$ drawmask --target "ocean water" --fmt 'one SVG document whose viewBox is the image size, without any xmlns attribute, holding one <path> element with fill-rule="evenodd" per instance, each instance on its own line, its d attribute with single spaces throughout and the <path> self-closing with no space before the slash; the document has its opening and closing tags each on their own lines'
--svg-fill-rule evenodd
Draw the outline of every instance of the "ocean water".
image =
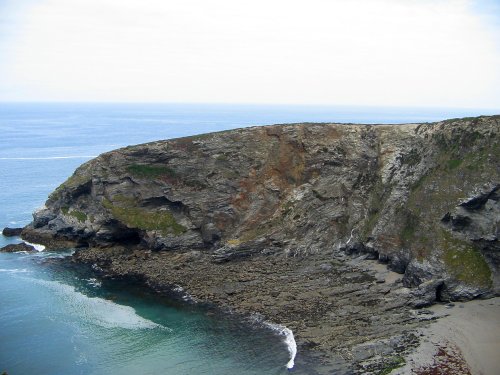
<svg viewBox="0 0 500 375">
<path fill-rule="evenodd" d="M 290 360 L 290 339 L 268 328 L 218 316 L 203 308 L 168 300 L 123 283 L 98 280 L 82 270 L 63 267 L 52 260 L 71 254 L 42 252 L 35 254 L 0 254 L 0 371 L 7 371 L 9 375 L 127 374 L 279 374 L 288 372 L 285 366 Z M 103 152 L 132 144 L 254 125 L 300 122 L 399 123 L 433 121 L 449 118 L 495 113 L 485 110 L 407 109 L 381 108 L 224 105 L 142 104 L 12 104 L 0 103 L 0 227 L 24 226 L 30 222 L 32 212 L 43 204 L 49 193 L 67 178 L 82 163 Z M 299 374 L 315 374 L 315 365 L 299 352 L 293 372 Z M 0 247 L 20 240 L 0 236 Z"/>
</svg>

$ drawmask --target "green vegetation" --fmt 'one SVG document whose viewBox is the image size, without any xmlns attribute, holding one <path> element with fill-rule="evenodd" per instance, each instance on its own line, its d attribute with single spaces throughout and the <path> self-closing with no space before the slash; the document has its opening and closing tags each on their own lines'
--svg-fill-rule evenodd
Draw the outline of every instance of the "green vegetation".
<svg viewBox="0 0 500 375">
<path fill-rule="evenodd" d="M 225 178 L 229 180 L 234 180 L 239 178 L 240 176 L 237 171 L 226 169 L 225 169 L 221 172 L 224 177 Z"/>
<path fill-rule="evenodd" d="M 219 154 L 216 158 L 217 161 L 221 162 L 225 162 L 229 160 L 228 156 L 225 154 Z"/>
<path fill-rule="evenodd" d="M 112 197 L 113 203 L 119 203 L 119 205 L 124 206 L 137 206 L 137 201 L 136 199 L 132 197 L 128 197 L 122 194 L 117 194 Z"/>
<path fill-rule="evenodd" d="M 83 212 L 76 210 L 71 210 L 70 212 L 70 208 L 66 206 L 62 206 L 60 210 L 65 215 L 71 216 L 76 218 L 78 221 L 82 223 L 86 221 L 87 219 L 87 215 Z"/>
<path fill-rule="evenodd" d="M 481 116 L 477 117 L 471 117 L 455 118 L 444 120 L 443 123 L 450 123 L 466 121 L 472 121 L 475 123 L 477 123 L 479 118 L 481 118 Z"/>
<path fill-rule="evenodd" d="M 206 188 L 206 184 L 202 181 L 194 179 L 185 178 L 184 180 L 181 180 L 180 177 L 175 170 L 166 166 L 137 164 L 133 164 L 127 167 L 127 171 L 133 176 L 140 178 L 149 179 L 153 179 L 162 178 L 173 184 L 177 184 L 181 183 L 187 186 L 198 190 Z"/>
<path fill-rule="evenodd" d="M 141 208 L 127 205 L 126 207 L 114 204 L 105 198 L 102 203 L 105 208 L 109 210 L 116 219 L 122 222 L 129 227 L 145 230 L 155 230 L 159 231 L 164 235 L 172 233 L 178 235 L 186 231 L 185 227 L 177 223 L 171 213 L 165 211 L 155 212 L 151 212 Z"/>
<path fill-rule="evenodd" d="M 401 164 L 406 164 L 410 166 L 413 166 L 417 164 L 421 161 L 421 157 L 420 152 L 416 149 L 412 149 L 407 153 L 409 154 L 402 155 L 401 160 Z"/>
<path fill-rule="evenodd" d="M 362 233 L 363 240 L 366 241 L 371 232 L 374 228 L 379 219 L 380 215 L 380 211 L 378 210 L 372 210 L 370 207 L 368 214 L 368 216 L 364 224 L 363 230 Z"/>
<path fill-rule="evenodd" d="M 391 373 L 394 370 L 405 365 L 405 363 L 406 363 L 404 358 L 399 356 L 395 356 L 390 358 L 388 366 L 381 370 L 380 375 L 387 375 Z"/>
<path fill-rule="evenodd" d="M 449 170 L 455 169 L 461 165 L 462 161 L 461 159 L 451 159 L 447 161 L 447 166 Z"/>
<path fill-rule="evenodd" d="M 421 187 L 424 183 L 429 175 L 428 174 L 424 174 L 426 175 L 421 176 L 410 188 L 412 192 L 417 190 L 421 188 Z"/>
<path fill-rule="evenodd" d="M 70 188 L 75 188 L 79 186 L 91 182 L 91 176 L 84 174 L 78 174 L 76 172 L 52 192 L 49 196 L 49 200 L 54 201 L 60 198 L 63 190 Z"/>
<path fill-rule="evenodd" d="M 84 222 L 87 220 L 87 215 L 83 212 L 76 210 L 74 210 L 69 212 L 69 215 L 75 217 L 78 221 L 83 223 Z"/>
<path fill-rule="evenodd" d="M 380 177 L 375 183 L 373 189 L 370 200 L 367 219 L 365 220 L 362 232 L 363 239 L 366 240 L 375 226 L 378 220 L 387 200 L 391 190 L 392 186 L 384 186 Z"/>
<path fill-rule="evenodd" d="M 90 182 L 91 176 L 82 174 L 79 174 L 75 173 L 66 181 L 60 186 L 69 187 L 76 187 L 84 184 Z"/>
<path fill-rule="evenodd" d="M 404 225 L 400 235 L 403 240 L 407 243 L 411 242 L 414 239 L 415 233 L 419 224 L 419 218 L 416 214 L 409 210 L 405 210 L 403 215 L 404 221 Z"/>
<path fill-rule="evenodd" d="M 500 157 L 500 146 L 497 135 L 491 136 L 485 135 L 473 128 L 444 134 L 435 132 L 433 139 L 435 145 L 434 164 L 430 170 L 416 181 L 411 188 L 408 200 L 400 215 L 400 238 L 419 260 L 425 259 L 432 250 L 438 248 L 443 249 L 443 243 L 440 222 L 445 212 L 452 212 L 460 201 L 470 195 L 475 187 L 484 182 L 486 177 L 492 181 L 500 178 L 499 170 L 492 167 Z M 470 251 L 460 255 L 472 257 L 476 266 L 482 263 L 472 254 L 481 255 Z M 448 265 L 453 269 L 453 258 L 448 251 Z M 456 275 L 460 274 L 462 279 L 468 279 L 467 272 L 457 272 Z"/>
<path fill-rule="evenodd" d="M 143 178 L 149 178 L 154 179 L 162 176 L 175 177 L 177 173 L 172 169 L 168 167 L 164 166 L 160 166 L 137 164 L 133 164 L 127 167 L 127 171 L 131 174 L 136 177 Z"/>
<path fill-rule="evenodd" d="M 461 150 L 466 149 L 484 137 L 484 135 L 478 131 L 474 129 L 469 128 L 459 132 L 453 132 L 448 136 L 442 133 L 436 133 L 433 137 L 436 143 L 443 151 L 452 152 L 452 153 Z"/>
<path fill-rule="evenodd" d="M 468 242 L 453 237 L 449 232 L 442 230 L 441 245 L 443 249 L 443 259 L 447 269 L 451 274 L 459 280 L 470 285 L 482 287 L 488 287 L 492 285 L 491 275 L 491 271 L 482 255 L 477 248 Z"/>
</svg>

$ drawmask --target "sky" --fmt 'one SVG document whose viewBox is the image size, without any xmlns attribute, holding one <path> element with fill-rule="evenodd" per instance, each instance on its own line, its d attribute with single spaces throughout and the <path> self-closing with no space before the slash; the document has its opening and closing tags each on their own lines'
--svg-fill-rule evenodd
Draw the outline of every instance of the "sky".
<svg viewBox="0 0 500 375">
<path fill-rule="evenodd" d="M 170 102 L 205 103 L 243 103 L 488 108 L 500 109 L 500 0 L 121 0 L 0 0 L 0 101 Z"/>
</svg>

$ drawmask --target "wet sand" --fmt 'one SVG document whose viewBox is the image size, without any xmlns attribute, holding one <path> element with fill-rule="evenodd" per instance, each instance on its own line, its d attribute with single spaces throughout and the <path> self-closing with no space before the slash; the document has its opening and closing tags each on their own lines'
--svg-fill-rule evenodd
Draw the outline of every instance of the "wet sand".
<svg viewBox="0 0 500 375">
<path fill-rule="evenodd" d="M 428 309 L 440 318 L 428 327 L 419 329 L 420 333 L 424 336 L 421 344 L 413 354 L 406 358 L 406 365 L 392 372 L 392 374 L 420 374 L 443 373 L 483 375 L 495 375 L 500 374 L 500 297 L 487 300 L 477 300 L 464 303 L 456 303 L 452 305 L 436 305 Z M 431 372 L 439 368 L 441 372 Z M 445 368 L 448 372 L 442 372 Z M 458 364 L 461 359 L 462 364 Z"/>
</svg>

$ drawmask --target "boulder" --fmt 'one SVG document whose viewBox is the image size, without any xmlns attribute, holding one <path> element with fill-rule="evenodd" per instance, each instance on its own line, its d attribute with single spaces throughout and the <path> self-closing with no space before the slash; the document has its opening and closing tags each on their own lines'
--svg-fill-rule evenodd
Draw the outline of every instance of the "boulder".
<svg viewBox="0 0 500 375">
<path fill-rule="evenodd" d="M 29 245 L 24 242 L 17 244 L 10 244 L 0 248 L 0 252 L 10 253 L 23 251 L 32 252 L 36 251 L 36 250 L 33 246 Z"/>
<path fill-rule="evenodd" d="M 443 280 L 429 280 L 421 284 L 416 288 L 412 289 L 410 293 L 410 306 L 416 308 L 420 308 L 429 306 L 435 303 L 439 298 L 440 291 L 443 286 L 444 282 Z"/>
<path fill-rule="evenodd" d="M 5 227 L 2 232 L 3 235 L 7 237 L 11 237 L 18 236 L 20 235 L 23 229 L 24 228 L 13 228 Z"/>
</svg>

